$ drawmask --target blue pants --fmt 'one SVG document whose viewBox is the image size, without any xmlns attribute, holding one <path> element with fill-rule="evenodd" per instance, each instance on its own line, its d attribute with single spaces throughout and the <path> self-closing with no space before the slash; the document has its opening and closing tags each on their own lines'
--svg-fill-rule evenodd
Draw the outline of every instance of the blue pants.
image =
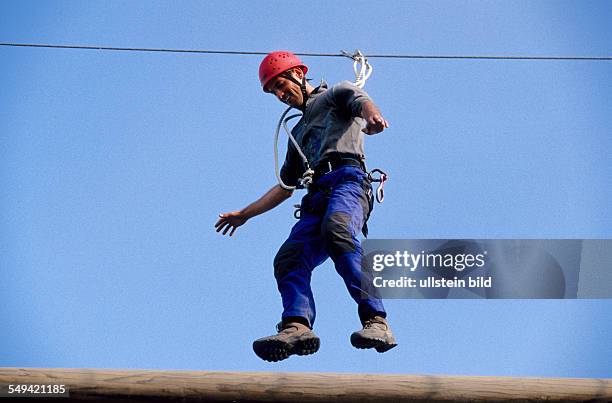
<svg viewBox="0 0 612 403">
<path fill-rule="evenodd" d="M 316 315 L 314 300 L 310 284 L 312 271 L 329 257 L 333 260 L 336 270 L 343 280 L 351 296 L 358 304 L 358 313 L 362 322 L 376 315 L 386 317 L 382 301 L 374 296 L 366 295 L 362 287 L 362 273 L 361 269 L 362 251 L 358 236 L 367 218 L 370 208 L 369 198 L 367 191 L 370 186 L 363 171 L 356 167 L 345 166 L 323 176 L 316 183 L 316 190 L 308 193 L 302 200 L 299 222 L 292 228 L 290 235 L 279 250 L 274 260 L 274 273 L 282 299 L 284 309 L 282 317 L 306 317 L 311 327 L 314 323 Z"/>
</svg>

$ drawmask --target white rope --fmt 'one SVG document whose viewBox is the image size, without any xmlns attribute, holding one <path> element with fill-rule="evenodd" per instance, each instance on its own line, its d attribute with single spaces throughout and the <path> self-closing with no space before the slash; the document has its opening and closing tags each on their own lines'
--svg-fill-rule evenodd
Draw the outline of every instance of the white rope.
<svg viewBox="0 0 612 403">
<path fill-rule="evenodd" d="M 292 108 L 291 106 L 282 113 L 276 128 L 274 143 L 274 152 L 275 174 L 279 184 L 283 189 L 292 191 L 298 187 L 288 185 L 283 182 L 280 176 L 278 160 L 278 141 L 281 125 L 283 126 L 286 132 L 306 166 L 306 170 L 299 182 L 301 186 L 306 188 L 312 183 L 312 179 L 314 172 L 310 167 L 309 162 L 296 141 L 287 125 L 288 121 L 296 117 L 303 116 L 300 114 L 295 114 L 284 118 Z M 352 55 L 345 51 L 341 51 L 343 55 L 354 59 L 353 68 L 355 79 L 354 85 L 360 88 L 363 88 L 367 79 L 371 76 L 373 69 L 361 51 L 357 50 Z"/>
<path fill-rule="evenodd" d="M 355 74 L 355 80 L 354 84 L 360 88 L 363 88 L 367 80 L 371 75 L 373 71 L 373 67 L 369 63 L 364 55 L 357 49 L 353 55 L 351 55 L 343 50 L 342 52 L 344 55 L 353 59 L 354 61 L 353 66 L 353 70 Z"/>
<path fill-rule="evenodd" d="M 291 134 L 286 125 L 288 120 L 301 115 L 297 114 L 293 115 L 284 120 L 286 115 L 292 108 L 291 106 L 285 110 L 281 116 L 276 128 L 275 134 L 274 145 L 274 154 L 275 174 L 277 178 L 279 184 L 283 189 L 288 190 L 294 190 L 297 186 L 290 186 L 285 184 L 281 179 L 278 164 L 278 139 L 280 131 L 281 124 L 285 123 L 284 124 L 285 129 L 290 138 L 299 151 L 302 156 L 303 154 L 296 141 Z M 303 158 L 305 159 L 305 155 Z"/>
<path fill-rule="evenodd" d="M 291 132 L 287 125 L 287 122 L 293 118 L 302 116 L 302 114 L 295 114 L 290 116 L 283 120 L 283 126 L 289 138 L 292 142 L 296 148 L 297 151 L 305 164 L 306 165 L 308 165 L 308 161 L 306 156 L 303 153 L 297 142 Z"/>
</svg>

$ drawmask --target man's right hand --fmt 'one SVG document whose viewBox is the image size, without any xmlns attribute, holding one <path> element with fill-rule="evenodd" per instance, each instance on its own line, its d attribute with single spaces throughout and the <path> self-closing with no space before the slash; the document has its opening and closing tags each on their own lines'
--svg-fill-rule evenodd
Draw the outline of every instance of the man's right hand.
<svg viewBox="0 0 612 403">
<path fill-rule="evenodd" d="M 222 235 L 226 235 L 230 231 L 229 236 L 233 236 L 234 233 L 237 228 L 245 223 L 249 219 L 239 211 L 235 211 L 233 212 L 219 214 L 219 220 L 215 223 L 216 231 L 217 232 L 223 231 Z"/>
<path fill-rule="evenodd" d="M 380 111 L 376 105 L 371 101 L 366 101 L 362 106 L 362 111 L 361 113 L 366 123 L 366 127 L 362 129 L 363 132 L 369 135 L 377 134 L 383 131 L 384 129 L 389 127 L 388 121 L 383 118 Z"/>
<path fill-rule="evenodd" d="M 265 212 L 273 208 L 291 196 L 293 191 L 284 189 L 277 184 L 256 201 L 239 211 L 235 211 L 227 213 L 219 214 L 219 219 L 215 225 L 217 232 L 223 231 L 222 235 L 226 235 L 231 230 L 229 234 L 231 237 L 236 229 L 243 224 L 249 219 Z"/>
</svg>

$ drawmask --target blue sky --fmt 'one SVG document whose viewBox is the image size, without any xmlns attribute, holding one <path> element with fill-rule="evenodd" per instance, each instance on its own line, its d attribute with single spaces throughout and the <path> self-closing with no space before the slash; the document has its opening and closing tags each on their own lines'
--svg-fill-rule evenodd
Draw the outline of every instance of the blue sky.
<svg viewBox="0 0 612 403">
<path fill-rule="evenodd" d="M 282 311 L 270 263 L 293 223 L 292 212 L 298 196 L 240 228 L 232 239 L 221 237 L 212 228 L 218 213 L 243 207 L 276 183 L 273 170 L 273 130 L 284 105 L 260 91 L 257 73 L 260 57 L 34 49 L 1 47 L 0 138 L 0 309 L 0 366 L 176 369 L 598 377 L 612 377 L 611 300 L 392 300 L 385 304 L 400 346 L 384 355 L 351 348 L 348 335 L 359 327 L 356 309 L 329 261 L 317 269 L 312 282 L 319 313 L 315 330 L 323 342 L 318 354 L 271 364 L 259 360 L 251 350 L 251 340 L 272 333 Z M 612 62 L 395 60 L 373 58 L 374 74 L 365 87 L 391 124 L 390 130 L 365 140 L 369 165 L 384 168 L 390 175 L 385 203 L 376 207 L 370 222 L 370 238 L 612 238 L 612 129 Z M 421 54 L 610 56 L 612 3 L 605 1 L 496 1 L 280 2 L 150 2 L 13 2 L 0 4 L 0 42 L 17 42 L 195 49 L 320 52 L 361 49 L 365 53 Z M 310 78 L 332 82 L 353 78 L 351 63 L 345 59 L 307 57 Z"/>
</svg>

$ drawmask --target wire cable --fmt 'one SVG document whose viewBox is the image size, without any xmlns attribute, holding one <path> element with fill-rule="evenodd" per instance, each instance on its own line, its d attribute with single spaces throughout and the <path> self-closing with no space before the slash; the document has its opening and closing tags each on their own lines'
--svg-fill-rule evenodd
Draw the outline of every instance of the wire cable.
<svg viewBox="0 0 612 403">
<path fill-rule="evenodd" d="M 0 43 L 0 46 L 9 47 L 23 47 L 38 48 L 61 49 L 77 49 L 88 50 L 111 51 L 150 52 L 173 53 L 200 54 L 241 55 L 266 55 L 270 52 L 250 51 L 205 50 L 192 49 L 152 48 L 120 47 L 76 45 L 41 44 L 26 43 Z M 595 57 L 593 56 L 513 56 L 491 55 L 412 55 L 390 54 L 371 54 L 366 57 L 371 58 L 410 59 L 445 59 L 504 60 L 562 60 L 567 61 L 571 60 L 582 61 L 612 61 L 612 56 Z M 344 53 L 293 53 L 299 56 L 312 57 L 349 57 Z"/>
</svg>

